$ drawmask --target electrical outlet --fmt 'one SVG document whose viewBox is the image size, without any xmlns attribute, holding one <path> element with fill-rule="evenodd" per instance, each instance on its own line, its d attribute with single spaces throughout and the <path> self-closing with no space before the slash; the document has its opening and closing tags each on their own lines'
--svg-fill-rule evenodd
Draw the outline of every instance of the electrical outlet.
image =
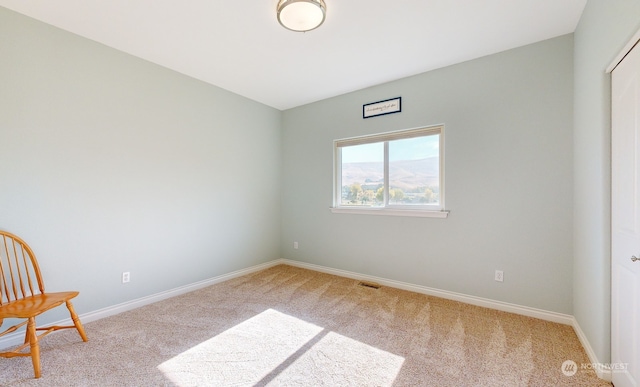
<svg viewBox="0 0 640 387">
<path fill-rule="evenodd" d="M 294 249 L 298 249 L 298 245 L 299 246 L 297 241 L 294 241 L 293 243 L 293 247 Z"/>
<path fill-rule="evenodd" d="M 502 282 L 503 282 L 504 278 L 503 271 L 499 270 L 496 270 L 495 273 L 495 281 Z"/>
<path fill-rule="evenodd" d="M 130 272 L 123 272 L 122 275 L 122 284 L 130 282 Z"/>
</svg>

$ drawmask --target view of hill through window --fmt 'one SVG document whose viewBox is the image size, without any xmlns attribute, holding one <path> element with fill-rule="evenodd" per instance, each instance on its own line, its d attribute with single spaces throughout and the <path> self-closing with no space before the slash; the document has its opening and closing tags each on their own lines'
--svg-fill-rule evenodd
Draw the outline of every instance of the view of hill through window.
<svg viewBox="0 0 640 387">
<path fill-rule="evenodd" d="M 388 203 L 394 205 L 412 205 L 439 204 L 439 134 L 420 137 L 389 141 L 389 198 Z M 341 180 L 342 184 L 341 201 L 343 205 L 384 206 L 384 142 L 356 145 L 342 148 Z"/>
</svg>

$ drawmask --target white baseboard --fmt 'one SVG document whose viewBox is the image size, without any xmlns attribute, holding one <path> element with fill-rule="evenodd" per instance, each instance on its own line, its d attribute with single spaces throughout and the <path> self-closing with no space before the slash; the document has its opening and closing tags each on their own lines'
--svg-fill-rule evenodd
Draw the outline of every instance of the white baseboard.
<svg viewBox="0 0 640 387">
<path fill-rule="evenodd" d="M 519 305 L 474 296 L 407 283 L 373 276 L 365 275 L 353 272 L 330 268 L 318 265 L 283 259 L 282 263 L 289 265 L 354 279 L 372 281 L 387 286 L 419 293 L 488 308 L 517 314 L 572 326 L 575 320 L 573 316 Z"/>
<path fill-rule="evenodd" d="M 266 263 L 257 265 L 187 285 L 122 303 L 79 315 L 82 322 L 87 323 L 141 307 L 150 304 L 222 282 L 238 277 L 265 269 L 283 263 L 281 258 Z M 22 330 L 6 335 L 0 339 L 0 349 L 21 345 L 24 341 L 24 331 Z M 72 319 L 68 318 L 45 325 L 72 325 Z"/>
<path fill-rule="evenodd" d="M 597 357 L 586 336 L 582 330 L 577 320 L 573 317 L 573 321 L 572 325 L 574 330 L 587 354 L 591 363 L 591 364 L 598 365 L 602 364 Z M 611 370 L 604 367 L 593 367 L 598 377 L 607 381 L 610 382 L 612 381 L 612 374 Z"/>
<path fill-rule="evenodd" d="M 598 359 L 574 316 L 489 299 L 433 288 L 383 278 L 286 259 L 277 259 L 272 261 L 194 283 L 119 304 L 80 315 L 81 320 L 85 323 L 91 322 L 163 300 L 268 268 L 280 264 L 284 264 L 348 278 L 375 282 L 382 285 L 465 303 L 540 319 L 572 326 L 592 363 L 599 364 Z M 0 338 L 0 349 L 22 344 L 24 339 L 24 332 L 15 332 Z M 599 377 L 611 382 L 611 371 L 597 368 L 596 371 Z M 48 325 L 72 325 L 71 319 L 65 319 Z"/>
</svg>

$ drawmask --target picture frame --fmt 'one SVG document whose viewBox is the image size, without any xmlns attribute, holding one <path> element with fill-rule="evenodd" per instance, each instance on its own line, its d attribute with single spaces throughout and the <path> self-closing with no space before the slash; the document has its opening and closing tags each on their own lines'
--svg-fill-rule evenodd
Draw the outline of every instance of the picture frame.
<svg viewBox="0 0 640 387">
<path fill-rule="evenodd" d="M 401 96 L 393 98 L 366 104 L 363 105 L 363 119 L 384 115 L 397 113 L 401 112 Z"/>
</svg>

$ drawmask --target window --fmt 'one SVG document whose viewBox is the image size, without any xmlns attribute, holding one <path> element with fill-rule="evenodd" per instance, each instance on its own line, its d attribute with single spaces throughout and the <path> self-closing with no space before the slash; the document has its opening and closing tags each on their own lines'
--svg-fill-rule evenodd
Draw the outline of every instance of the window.
<svg viewBox="0 0 640 387">
<path fill-rule="evenodd" d="M 443 160 L 444 126 L 435 126 L 339 140 L 334 141 L 335 163 L 334 212 L 344 212 L 391 215 L 442 217 L 446 217 L 448 212 L 444 211 Z"/>
</svg>

